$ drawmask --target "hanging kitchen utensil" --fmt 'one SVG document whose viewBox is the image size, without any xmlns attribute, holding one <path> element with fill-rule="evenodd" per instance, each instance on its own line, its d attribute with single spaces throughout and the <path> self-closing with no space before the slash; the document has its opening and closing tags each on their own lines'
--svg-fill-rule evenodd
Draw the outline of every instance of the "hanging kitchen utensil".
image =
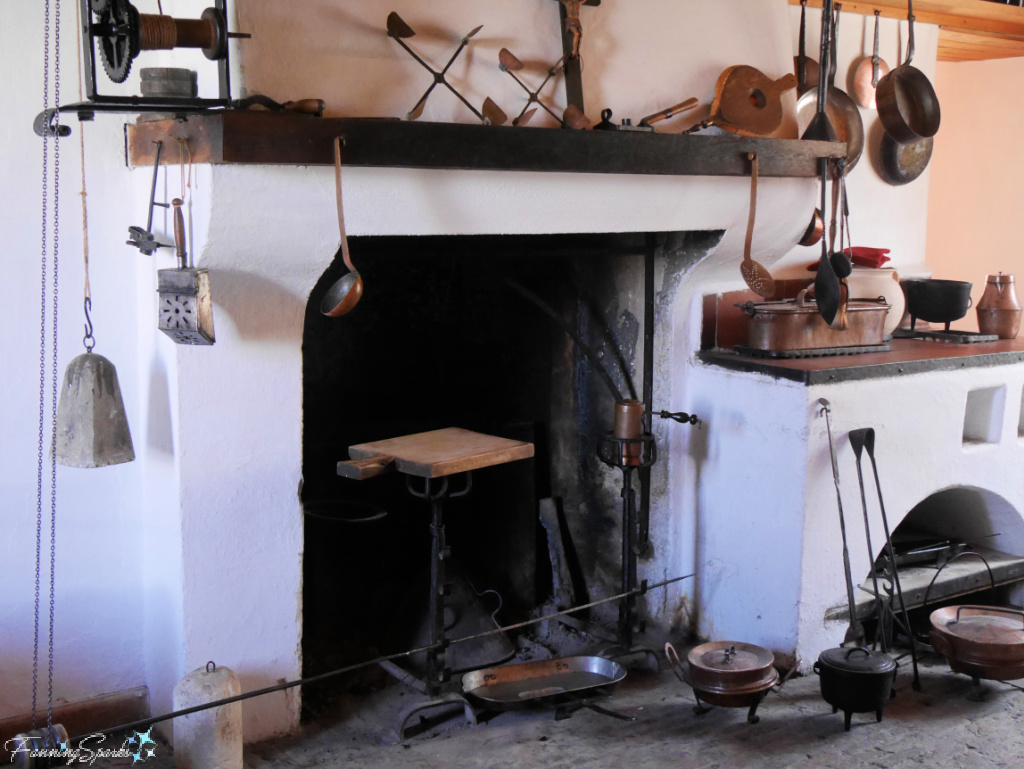
<svg viewBox="0 0 1024 769">
<path fill-rule="evenodd" d="M 546 77 L 536 89 L 532 92 L 515 73 L 524 69 L 524 63 L 506 48 L 502 48 L 499 52 L 499 69 L 509 74 L 512 78 L 528 95 L 527 101 L 519 115 L 511 121 L 513 126 L 525 126 L 531 119 L 536 112 L 536 107 L 531 109 L 531 105 L 535 103 L 558 122 L 562 123 L 562 118 L 540 100 L 539 94 L 552 79 L 556 77 L 563 64 L 565 57 L 560 58 L 548 71 Z"/>
<path fill-rule="evenodd" d="M 906 143 L 933 136 L 937 133 L 941 120 L 941 110 L 934 88 L 925 74 L 911 65 L 915 50 L 914 23 L 912 0 L 908 0 L 908 45 L 906 61 L 879 80 L 876 89 L 876 101 L 879 118 L 886 130 L 897 142 Z"/>
<path fill-rule="evenodd" d="M 822 236 L 820 266 L 815 277 L 814 290 L 818 311 L 827 324 L 831 325 L 835 319 L 838 312 L 841 295 L 840 284 L 833 270 L 829 257 L 827 240 Z M 800 137 L 805 140 L 836 141 L 836 134 L 826 110 L 827 94 L 827 81 L 825 67 L 820 67 L 815 114 Z M 822 9 L 821 40 L 820 48 L 822 61 L 829 55 L 830 33 L 832 25 L 830 21 L 833 7 L 833 0 L 824 0 Z M 829 159 L 823 157 L 818 159 L 818 176 L 820 180 L 820 211 L 826 211 L 826 195 L 829 173 Z"/>
<path fill-rule="evenodd" d="M 411 27 L 394 11 L 388 15 L 386 23 L 388 34 L 421 65 L 433 75 L 433 81 L 408 114 L 406 119 L 415 120 L 421 116 L 427 100 L 437 84 L 443 85 L 461 101 L 483 123 L 493 125 L 503 125 L 508 117 L 488 96 L 479 111 L 446 80 L 445 75 L 468 44 L 471 38 L 482 29 L 482 25 L 476 27 L 462 38 L 459 45 L 441 71 L 436 71 L 408 46 L 403 39 L 416 35 Z"/>
<path fill-rule="evenodd" d="M 334 141 L 336 200 L 342 258 L 349 271 L 332 285 L 321 302 L 320 310 L 322 314 L 332 317 L 338 317 L 351 311 L 359 301 L 363 292 L 363 280 L 352 264 L 344 220 L 341 181 L 341 137 L 336 137 Z"/>
<path fill-rule="evenodd" d="M 178 268 L 158 270 L 159 321 L 157 327 L 178 344 L 197 345 L 213 345 L 215 341 L 209 275 L 207 270 L 190 267 L 186 246 L 186 237 L 181 198 L 174 198 L 171 203 L 173 208 L 174 228 Z"/>
<path fill-rule="evenodd" d="M 162 243 L 156 239 L 152 232 L 153 211 L 154 207 L 170 208 L 170 204 L 166 202 L 159 203 L 155 202 L 155 196 L 163 141 L 157 141 L 153 171 L 150 200 L 148 210 L 147 225 L 145 229 L 134 226 L 129 226 L 129 239 L 126 243 L 138 248 L 143 255 L 152 255 L 159 247 L 174 248 L 173 244 Z"/>
<path fill-rule="evenodd" d="M 875 582 L 875 596 L 879 606 L 884 605 L 910 641 L 913 670 L 913 690 L 921 691 L 921 686 L 918 666 L 917 643 L 912 630 L 907 606 L 904 600 L 887 518 L 874 454 L 875 440 L 875 432 L 873 428 L 861 428 L 849 432 L 849 439 L 855 454 L 862 504 L 864 508 L 866 533 L 869 531 L 861 461 L 862 450 L 866 450 L 872 465 L 881 516 L 886 537 L 885 557 L 887 566 L 884 578 L 892 582 L 902 615 L 902 619 L 896 615 L 891 602 L 892 589 L 886 588 L 891 600 L 883 604 L 878 594 L 877 582 Z M 874 553 L 868 532 L 868 547 L 870 556 L 874 558 Z M 872 579 L 876 581 L 876 571 L 872 567 Z M 879 624 L 883 623 L 880 615 Z"/>
<path fill-rule="evenodd" d="M 865 629 L 857 617 L 854 596 L 854 589 L 847 543 L 846 527 L 841 498 L 837 456 L 830 421 L 831 404 L 827 399 L 820 398 L 818 402 L 823 407 L 818 415 L 824 415 L 826 422 L 833 479 L 836 491 L 843 548 L 844 574 L 846 582 L 849 618 L 849 624 L 843 644 L 854 642 L 857 646 L 863 646 L 866 639 Z"/>
<path fill-rule="evenodd" d="M 806 230 L 797 244 L 807 247 L 815 245 L 823 237 L 824 231 L 824 222 L 821 210 L 816 208 Z"/>
<path fill-rule="evenodd" d="M 874 10 L 875 21 L 873 49 L 873 56 L 864 58 L 857 66 L 853 74 L 853 87 L 854 99 L 859 106 L 868 109 L 876 109 L 876 87 L 881 78 L 889 73 L 890 69 L 886 62 L 879 55 L 879 37 L 880 10 Z"/>
<path fill-rule="evenodd" d="M 655 130 L 652 124 L 669 118 L 698 106 L 699 102 L 694 96 L 684 101 L 665 109 L 646 116 L 640 120 L 637 124 L 633 124 L 632 119 L 624 118 L 619 125 L 612 121 L 613 113 L 611 109 L 606 108 L 601 112 L 602 121 L 594 126 L 595 130 L 607 130 L 628 131 L 646 133 L 653 133 Z"/>
<path fill-rule="evenodd" d="M 774 81 L 762 72 L 751 66 L 737 65 L 728 68 L 721 73 L 717 81 L 709 118 L 688 129 L 683 133 L 692 133 L 708 127 L 715 126 L 731 133 L 746 136 L 768 136 L 781 125 L 783 114 L 781 102 L 781 94 L 795 87 L 797 83 L 796 75 L 790 73 Z"/>
<path fill-rule="evenodd" d="M 846 160 L 848 173 L 854 168 L 863 153 L 865 141 L 865 134 L 863 121 L 856 103 L 848 94 L 835 86 L 835 77 L 837 68 L 838 26 L 841 4 L 836 2 L 834 16 L 829 33 L 826 103 L 825 109 L 835 134 L 834 140 L 846 142 L 847 146 Z M 817 114 L 817 94 L 812 90 L 805 93 L 797 100 L 797 121 L 799 134 L 804 135 Z"/>
<path fill-rule="evenodd" d="M 758 172 L 758 158 L 756 153 L 748 153 L 748 158 L 751 162 L 751 184 L 750 203 L 747 228 L 744 245 L 744 255 L 741 267 L 741 273 L 745 282 L 752 291 L 763 297 L 771 296 L 775 290 L 774 280 L 766 268 L 751 258 L 751 248 L 755 222 Z"/>
<path fill-rule="evenodd" d="M 918 178 L 927 167 L 933 151 L 934 137 L 928 137 L 903 143 L 899 142 L 886 132 L 881 141 L 879 160 L 879 169 L 881 177 L 889 184 L 895 186 L 904 185 Z"/>
<path fill-rule="evenodd" d="M 797 89 L 799 95 L 815 88 L 819 78 L 819 65 L 817 61 L 806 56 L 805 40 L 806 26 L 806 6 L 807 0 L 801 0 L 801 10 L 798 55 L 794 57 L 794 66 L 797 79 Z"/>
</svg>

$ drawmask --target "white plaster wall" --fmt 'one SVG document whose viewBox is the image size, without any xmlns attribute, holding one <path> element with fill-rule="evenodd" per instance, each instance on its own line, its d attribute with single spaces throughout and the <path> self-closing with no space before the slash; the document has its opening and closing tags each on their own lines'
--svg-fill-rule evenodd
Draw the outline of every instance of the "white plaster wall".
<svg viewBox="0 0 1024 769">
<path fill-rule="evenodd" d="M 716 639 L 730 638 L 761 644 L 778 652 L 797 655 L 806 670 L 821 650 L 841 643 L 847 624 L 824 621 L 825 611 L 846 601 L 839 515 L 824 417 L 820 415 L 819 397 L 830 400 L 853 579 L 859 584 L 866 576 L 885 538 L 868 457 L 863 458 L 874 554 L 868 554 L 854 455 L 847 436 L 850 430 L 872 426 L 876 431 L 876 456 L 889 525 L 892 530 L 915 505 L 936 492 L 957 487 L 981 488 L 1000 496 L 1016 511 L 990 546 L 1019 553 L 1024 543 L 1019 511 L 1024 510 L 1024 444 L 1019 435 L 1021 393 L 1024 388 L 1024 365 L 1008 366 L 956 370 L 828 385 L 807 386 L 762 375 L 727 371 L 710 366 L 695 365 L 689 378 L 706 394 L 695 401 L 695 410 L 708 418 L 706 449 L 696 455 L 692 495 L 687 491 L 680 506 L 685 511 L 692 497 L 697 507 L 696 590 L 702 606 L 700 633 Z M 1006 407 L 998 417 L 999 439 L 991 444 L 965 445 L 962 438 L 967 395 L 972 389 L 1005 387 Z"/>
<path fill-rule="evenodd" d="M 95 351 L 111 360 L 117 369 L 138 459 L 130 464 L 92 470 L 58 467 L 54 698 L 61 702 L 144 685 L 144 623 L 148 591 L 143 581 L 144 467 L 149 449 L 145 425 L 146 393 L 139 386 L 139 349 L 145 344 L 137 323 L 139 256 L 123 244 L 129 226 L 138 214 L 123 161 L 123 140 L 119 125 L 89 124 L 85 131 Z M 0 718 L 29 712 L 31 699 L 40 329 L 40 224 L 42 141 L 32 133 L 32 121 L 42 107 L 42 3 L 5 7 L 0 32 L 0 68 L 5 74 L 5 118 L 0 127 L 0 249 L 4 271 L 0 299 L 5 310 L 5 361 L 0 374 L 0 558 Z M 72 120 L 76 134 L 60 142 L 60 210 L 58 378 L 83 349 L 83 249 L 78 121 Z M 73 4 L 65 3 L 62 22 L 63 78 L 61 97 L 65 103 L 77 100 Z M 46 630 L 49 576 L 45 565 L 42 577 L 43 639 L 40 702 L 45 709 Z M 44 471 L 44 564 L 49 562 L 49 458 Z M 49 418 L 43 452 L 49 452 Z M 52 239 L 52 202 L 48 239 Z M 51 160 L 57 147 L 50 142 Z"/>
</svg>

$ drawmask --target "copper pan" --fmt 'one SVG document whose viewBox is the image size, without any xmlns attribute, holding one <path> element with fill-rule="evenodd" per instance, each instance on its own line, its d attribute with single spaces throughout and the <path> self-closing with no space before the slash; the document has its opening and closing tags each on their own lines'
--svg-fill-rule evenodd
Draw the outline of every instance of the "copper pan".
<svg viewBox="0 0 1024 769">
<path fill-rule="evenodd" d="M 860 61 L 855 69 L 852 77 L 853 85 L 853 98 L 858 105 L 867 109 L 876 109 L 876 87 L 879 80 L 889 73 L 890 69 L 886 62 L 879 57 L 879 23 L 880 11 L 875 10 L 875 22 L 873 55 Z"/>
</svg>

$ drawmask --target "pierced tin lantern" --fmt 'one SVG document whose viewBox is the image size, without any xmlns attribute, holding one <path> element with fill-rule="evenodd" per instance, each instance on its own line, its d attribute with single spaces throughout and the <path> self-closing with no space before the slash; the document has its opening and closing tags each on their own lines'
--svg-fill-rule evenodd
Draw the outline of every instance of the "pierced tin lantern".
<svg viewBox="0 0 1024 769">
<path fill-rule="evenodd" d="M 174 227 L 178 268 L 158 270 L 158 281 L 159 307 L 158 328 L 170 337 L 175 343 L 194 345 L 213 345 L 215 340 L 211 297 L 208 270 L 189 267 L 185 243 L 184 219 L 181 211 L 182 199 L 176 198 L 171 202 L 174 209 Z"/>
</svg>

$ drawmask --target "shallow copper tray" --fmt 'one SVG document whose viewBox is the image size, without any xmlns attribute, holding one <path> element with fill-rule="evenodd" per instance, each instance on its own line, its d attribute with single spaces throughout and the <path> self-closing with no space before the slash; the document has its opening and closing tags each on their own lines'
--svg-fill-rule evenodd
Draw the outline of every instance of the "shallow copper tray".
<svg viewBox="0 0 1024 769">
<path fill-rule="evenodd" d="M 597 656 L 574 656 L 480 669 L 466 674 L 462 678 L 463 693 L 496 708 L 504 709 L 547 701 L 554 701 L 567 697 L 578 697 L 582 694 L 607 694 L 626 677 L 626 668 L 611 660 Z"/>
</svg>

